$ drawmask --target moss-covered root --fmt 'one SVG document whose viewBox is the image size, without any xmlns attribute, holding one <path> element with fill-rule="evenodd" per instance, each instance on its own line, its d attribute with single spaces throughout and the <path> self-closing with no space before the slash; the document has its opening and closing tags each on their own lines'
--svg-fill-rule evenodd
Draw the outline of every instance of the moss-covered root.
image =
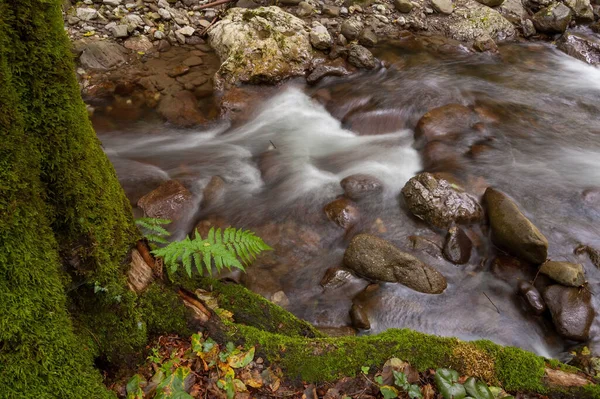
<svg viewBox="0 0 600 399">
<path fill-rule="evenodd" d="M 222 319 L 212 321 L 208 329 L 213 332 L 213 338 L 218 338 L 256 346 L 259 353 L 271 362 L 276 363 L 284 369 L 288 377 L 311 382 L 331 381 L 344 376 L 355 375 L 364 366 L 381 367 L 389 357 L 397 357 L 409 362 L 421 371 L 443 367 L 454 368 L 464 375 L 475 376 L 493 385 L 499 385 L 511 392 L 534 392 L 547 394 L 551 397 L 570 398 L 600 398 L 600 388 L 594 385 L 578 389 L 553 388 L 547 385 L 545 369 L 549 366 L 571 371 L 568 367 L 557 362 L 547 365 L 544 359 L 529 352 L 513 347 L 503 347 L 486 340 L 466 342 L 453 338 L 439 337 L 404 329 L 391 329 L 378 335 L 354 337 L 324 337 L 316 331 L 307 337 L 306 329 L 311 327 L 279 307 L 238 285 L 223 284 L 207 279 L 185 282 L 188 290 L 193 290 L 194 285 L 213 290 L 217 295 L 219 306 L 233 312 L 233 322 Z"/>
</svg>

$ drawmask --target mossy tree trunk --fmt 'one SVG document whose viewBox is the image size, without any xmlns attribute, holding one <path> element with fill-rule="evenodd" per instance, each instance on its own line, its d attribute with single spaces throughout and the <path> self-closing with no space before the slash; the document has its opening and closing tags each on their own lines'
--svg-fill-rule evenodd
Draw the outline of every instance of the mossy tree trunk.
<svg viewBox="0 0 600 399">
<path fill-rule="evenodd" d="M 89 121 L 76 81 L 69 42 L 64 32 L 59 0 L 0 0 L 0 397 L 71 398 L 111 397 L 110 393 L 103 387 L 100 374 L 93 366 L 93 358 L 101 352 L 111 361 L 146 342 L 146 331 L 135 306 L 136 296 L 126 288 L 125 274 L 127 255 L 137 236 L 129 205 L 119 185 L 113 168 L 102 150 Z"/>
</svg>

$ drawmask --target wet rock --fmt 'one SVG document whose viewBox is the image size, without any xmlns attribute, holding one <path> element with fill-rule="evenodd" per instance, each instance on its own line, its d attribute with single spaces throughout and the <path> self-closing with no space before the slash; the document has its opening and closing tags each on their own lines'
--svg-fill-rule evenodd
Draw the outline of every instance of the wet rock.
<svg viewBox="0 0 600 399">
<path fill-rule="evenodd" d="M 408 13 L 412 10 L 414 6 L 412 2 L 409 0 L 394 0 L 394 5 L 397 11 L 401 12 L 402 13 Z"/>
<path fill-rule="evenodd" d="M 299 3 L 297 8 L 296 13 L 299 17 L 305 17 L 310 16 L 313 12 L 313 6 L 312 6 L 307 2 L 303 1 Z"/>
<path fill-rule="evenodd" d="M 136 37 L 132 37 L 128 39 L 123 43 L 124 47 L 133 51 L 138 52 L 147 52 L 153 48 L 152 42 L 144 35 L 141 35 Z"/>
<path fill-rule="evenodd" d="M 523 298 L 526 304 L 529 311 L 538 316 L 544 313 L 546 309 L 546 305 L 539 291 L 531 284 L 525 281 L 521 281 L 518 286 L 518 291 L 519 295 Z"/>
<path fill-rule="evenodd" d="M 232 84 L 237 82 L 266 83 L 276 83 L 288 77 L 303 75 L 308 67 L 312 58 L 312 47 L 310 43 L 308 31 L 305 22 L 275 6 L 258 8 L 254 10 L 235 8 L 230 9 L 223 19 L 216 23 L 208 32 L 210 43 L 223 62 L 218 72 L 218 77 L 227 83 Z"/>
<path fill-rule="evenodd" d="M 540 267 L 539 272 L 551 278 L 555 281 L 565 286 L 578 287 L 582 285 L 586 282 L 583 266 L 582 265 L 568 262 L 552 261 L 547 261 Z"/>
<path fill-rule="evenodd" d="M 589 332 L 594 316 L 594 312 L 591 303 L 591 295 L 588 290 L 558 285 L 553 285 L 544 290 L 543 297 L 551 313 L 553 322 L 559 334 L 566 338 L 578 341 L 587 341 L 589 338 Z"/>
<path fill-rule="evenodd" d="M 277 291 L 272 295 L 271 300 L 273 303 L 284 308 L 288 307 L 290 303 L 290 302 L 287 296 L 284 291 Z"/>
<path fill-rule="evenodd" d="M 446 236 L 446 240 L 444 245 L 443 252 L 444 257 L 449 261 L 455 264 L 464 264 L 468 262 L 470 258 L 472 247 L 472 242 L 462 228 L 454 226 L 450 228 Z"/>
<path fill-rule="evenodd" d="M 558 49 L 573 57 L 592 65 L 600 65 L 600 39 L 597 35 L 582 33 L 584 32 L 566 32 L 557 42 Z"/>
<path fill-rule="evenodd" d="M 355 224 L 358 220 L 360 215 L 358 210 L 354 204 L 350 200 L 343 198 L 339 198 L 330 203 L 325 206 L 324 211 L 328 218 L 330 220 L 343 228 L 348 228 Z"/>
<path fill-rule="evenodd" d="M 522 27 L 524 37 L 530 37 L 536 34 L 537 33 L 535 27 L 533 23 L 530 19 L 523 20 Z"/>
<path fill-rule="evenodd" d="M 431 141 L 426 143 L 421 152 L 423 163 L 427 171 L 428 170 L 452 170 L 458 167 L 460 163 L 460 158 L 461 156 L 456 145 L 455 145 L 441 141 Z"/>
<path fill-rule="evenodd" d="M 322 14 L 327 16 L 334 17 L 339 17 L 340 13 L 340 7 L 332 5 L 330 5 L 324 4 L 322 8 Z"/>
<path fill-rule="evenodd" d="M 572 12 L 568 7 L 561 3 L 554 3 L 549 6 L 542 9 L 533 15 L 532 20 L 537 31 L 548 33 L 560 33 L 565 32 L 572 18 Z"/>
<path fill-rule="evenodd" d="M 183 66 L 192 67 L 204 64 L 203 63 L 203 61 L 201 57 L 197 56 L 190 56 L 182 61 Z"/>
<path fill-rule="evenodd" d="M 347 75 L 350 73 L 347 69 L 342 66 L 334 65 L 322 64 L 313 69 L 306 79 L 308 84 L 315 84 L 325 77 L 330 76 L 338 76 L 338 77 Z"/>
<path fill-rule="evenodd" d="M 319 284 L 324 288 L 329 289 L 335 289 L 341 287 L 351 281 L 353 277 L 354 277 L 350 271 L 342 268 L 337 267 L 334 267 L 327 269 L 324 275 Z"/>
<path fill-rule="evenodd" d="M 343 22 L 340 29 L 341 34 L 348 40 L 351 41 L 357 39 L 359 35 L 363 28 L 362 22 L 352 19 L 350 19 Z"/>
<path fill-rule="evenodd" d="M 333 42 L 331 37 L 327 29 L 321 24 L 315 21 L 312 26 L 310 33 L 310 41 L 313 47 L 320 50 L 326 50 L 330 48 Z"/>
<path fill-rule="evenodd" d="M 489 36 L 485 36 L 476 39 L 473 45 L 473 47 L 476 51 L 483 52 L 487 52 L 489 51 L 494 52 L 498 51 L 498 48 L 496 44 L 493 39 L 492 40 Z"/>
<path fill-rule="evenodd" d="M 511 199 L 501 192 L 489 187 L 485 192 L 483 199 L 490 222 L 492 242 L 498 247 L 519 258 L 537 265 L 544 263 L 547 257 L 548 243 L 547 239 L 527 217 L 521 212 L 517 206 Z"/>
<path fill-rule="evenodd" d="M 167 75 L 172 78 L 173 78 L 187 74 L 189 72 L 190 68 L 191 67 L 183 65 L 179 65 L 166 72 L 168 73 L 167 74 Z"/>
<path fill-rule="evenodd" d="M 111 162 L 116 170 L 119 181 L 132 205 L 135 205 L 142 196 L 159 187 L 163 183 L 168 180 L 168 175 L 161 169 L 153 165 L 143 163 L 131 160 L 119 158 L 111 158 Z"/>
<path fill-rule="evenodd" d="M 206 122 L 206 120 L 200 112 L 197 106 L 197 101 L 193 93 L 187 90 L 183 90 L 173 94 L 168 94 L 162 97 L 157 109 L 158 113 L 169 122 L 182 127 L 189 127 Z"/>
<path fill-rule="evenodd" d="M 156 189 L 140 199 L 137 204 L 144 212 L 148 217 L 168 219 L 172 221 L 176 221 L 180 219 L 186 211 L 192 204 L 192 194 L 179 182 L 175 180 L 171 180 L 162 184 Z"/>
<path fill-rule="evenodd" d="M 370 279 L 389 282 L 398 282 L 416 291 L 425 293 L 438 294 L 444 291 L 447 285 L 446 280 L 438 271 L 409 254 L 401 251 L 389 242 L 378 237 L 367 234 L 359 234 L 353 238 L 344 255 L 344 265 L 357 273 Z"/>
<path fill-rule="evenodd" d="M 574 253 L 579 255 L 580 254 L 587 253 L 588 256 L 590 260 L 595 267 L 600 268 L 600 251 L 592 247 L 585 245 L 579 245 L 574 251 Z"/>
<path fill-rule="evenodd" d="M 431 5 L 435 11 L 436 11 L 443 14 L 450 14 L 454 11 L 454 7 L 451 0 L 431 0 Z"/>
<path fill-rule="evenodd" d="M 442 139 L 448 136 L 459 133 L 467 129 L 471 126 L 473 118 L 473 111 L 466 107 L 459 104 L 449 104 L 433 109 L 424 114 L 418 122 L 415 131 L 415 139 L 423 138 L 427 141 L 432 141 Z"/>
<path fill-rule="evenodd" d="M 575 19 L 580 22 L 594 22 L 594 14 L 593 9 L 591 5 L 590 0 L 564 0 L 564 4 L 569 7 L 572 11 Z"/>
<path fill-rule="evenodd" d="M 86 69 L 90 69 L 107 70 L 124 64 L 127 60 L 128 51 L 117 43 L 106 41 L 95 41 L 85 46 L 79 59 L 82 67 Z"/>
<path fill-rule="evenodd" d="M 495 7 L 499 6 L 504 3 L 504 0 L 476 0 L 480 3 L 489 7 Z"/>
<path fill-rule="evenodd" d="M 452 184 L 444 179 L 436 177 L 429 173 L 421 173 L 409 180 L 402 190 L 403 197 L 410 211 L 419 218 L 437 227 L 446 228 L 450 226 L 454 223 L 463 224 L 475 223 L 481 219 L 483 214 L 482 209 L 475 198 L 464 192 L 457 186 Z"/>
<path fill-rule="evenodd" d="M 203 191 L 203 196 L 201 206 L 202 208 L 206 208 L 214 205 L 220 201 L 224 194 L 225 190 L 225 181 L 219 176 L 213 176 L 209 182 L 206 186 Z"/>
<path fill-rule="evenodd" d="M 362 46 L 357 44 L 352 44 L 349 49 L 348 62 L 352 65 L 358 68 L 372 69 L 376 67 L 375 60 L 373 55 L 369 50 Z"/>
<path fill-rule="evenodd" d="M 381 194 L 383 191 L 383 182 L 374 176 L 366 174 L 354 174 L 343 179 L 340 183 L 341 186 L 344 190 L 346 196 L 351 199 L 357 200 Z"/>
<path fill-rule="evenodd" d="M 376 45 L 378 41 L 377 36 L 373 31 L 372 29 L 368 28 L 362 30 L 359 36 L 359 43 L 364 46 L 369 47 L 373 47 Z"/>
<path fill-rule="evenodd" d="M 356 304 L 353 304 L 350 311 L 350 315 L 352 326 L 358 329 L 362 329 L 367 330 L 371 328 L 369 320 L 367 314 L 362 307 Z"/>
</svg>

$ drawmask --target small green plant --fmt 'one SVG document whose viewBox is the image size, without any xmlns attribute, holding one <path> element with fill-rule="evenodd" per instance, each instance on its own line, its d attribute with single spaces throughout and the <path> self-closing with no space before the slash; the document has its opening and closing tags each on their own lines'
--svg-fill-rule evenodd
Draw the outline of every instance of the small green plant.
<svg viewBox="0 0 600 399">
<path fill-rule="evenodd" d="M 166 237 L 169 237 L 171 233 L 164 228 L 163 226 L 171 223 L 171 220 L 165 219 L 145 217 L 143 218 L 139 218 L 135 220 L 136 225 L 141 229 L 148 241 L 153 243 L 166 244 L 168 243 Z"/>
<path fill-rule="evenodd" d="M 197 230 L 193 239 L 187 237 L 181 241 L 171 242 L 167 246 L 151 251 L 155 256 L 162 257 L 166 265 L 173 274 L 181 263 L 190 277 L 193 263 L 201 276 L 206 271 L 212 275 L 212 261 L 218 273 L 224 268 L 229 269 L 233 267 L 244 270 L 243 264 L 247 265 L 253 261 L 257 255 L 266 250 L 273 250 L 263 240 L 250 231 L 229 227 L 224 230 L 211 228 L 206 238 L 202 238 Z"/>
<path fill-rule="evenodd" d="M 406 392 L 410 399 L 420 399 L 423 397 L 420 389 L 418 385 L 409 383 L 408 378 L 404 372 L 391 369 L 394 380 L 393 385 L 387 385 L 385 384 L 383 375 L 379 375 L 375 376 L 374 381 L 379 387 L 380 392 L 385 399 L 393 399 L 399 397 L 400 392 Z M 370 367 L 364 366 L 360 368 L 364 375 L 368 374 Z M 392 358 L 387 362 L 398 363 L 403 363 L 402 361 L 396 358 Z M 386 373 L 384 365 L 384 374 Z M 372 383 L 374 382 L 368 380 Z"/>
<path fill-rule="evenodd" d="M 483 382 L 471 377 L 466 380 L 464 385 L 459 383 L 459 374 L 455 370 L 445 369 L 438 369 L 434 378 L 437 388 L 445 399 L 495 399 L 497 396 L 493 394 L 491 389 Z M 511 396 L 506 396 L 502 399 L 515 399 Z"/>
</svg>

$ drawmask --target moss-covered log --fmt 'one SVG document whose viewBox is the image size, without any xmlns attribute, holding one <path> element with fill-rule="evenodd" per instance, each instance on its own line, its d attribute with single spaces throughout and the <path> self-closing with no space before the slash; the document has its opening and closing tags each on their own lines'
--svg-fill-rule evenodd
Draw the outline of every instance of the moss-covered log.
<svg viewBox="0 0 600 399">
<path fill-rule="evenodd" d="M 286 311 L 238 285 L 228 285 L 210 280 L 200 279 L 182 283 L 189 292 L 195 286 L 212 289 L 221 307 L 233 313 L 233 321 L 220 318 L 215 314 L 205 326 L 211 336 L 222 343 L 229 341 L 256 346 L 259 354 L 284 369 L 287 377 L 310 382 L 322 382 L 356 374 L 364 366 L 381 367 L 388 358 L 397 357 L 409 362 L 421 371 L 443 367 L 453 368 L 465 375 L 478 377 L 493 385 L 498 385 L 511 392 L 535 392 L 558 398 L 600 398 L 600 387 L 591 384 L 583 388 L 570 388 L 551 385 L 547 377 L 547 368 L 560 369 L 568 373 L 576 373 L 577 369 L 552 361 L 548 361 L 532 353 L 513 347 L 503 347 L 486 340 L 466 342 L 457 339 L 434 336 L 405 329 L 391 329 L 381 334 L 370 336 L 324 337 L 305 322 L 298 319 Z M 581 374 L 579 380 L 586 380 Z"/>
<path fill-rule="evenodd" d="M 59 0 L 0 0 L 0 388 L 0 397 L 20 398 L 35 397 L 88 398 L 113 396 L 101 385 L 101 376 L 93 367 L 93 357 L 102 351 L 108 360 L 115 360 L 146 342 L 146 330 L 136 303 L 136 296 L 127 289 L 125 280 L 126 256 L 137 238 L 130 207 L 119 185 L 113 168 L 103 152 L 89 121 L 76 81 L 69 42 L 64 32 Z"/>
</svg>

